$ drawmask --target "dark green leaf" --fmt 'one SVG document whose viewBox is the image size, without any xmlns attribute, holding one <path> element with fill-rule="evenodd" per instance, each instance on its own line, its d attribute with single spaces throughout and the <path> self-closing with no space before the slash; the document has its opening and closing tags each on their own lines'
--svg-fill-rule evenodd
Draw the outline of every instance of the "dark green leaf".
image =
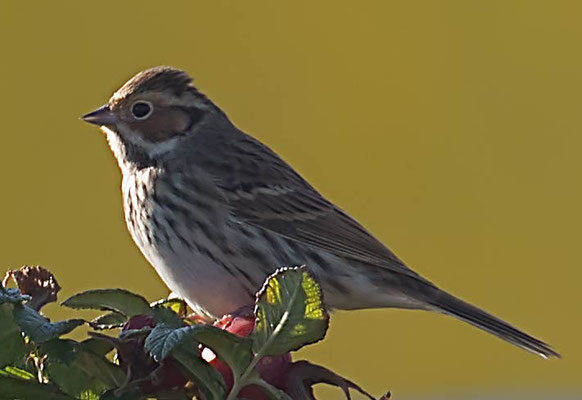
<svg viewBox="0 0 582 400">
<path fill-rule="evenodd" d="M 210 370 L 216 371 L 200 358 L 198 347 L 199 342 L 212 349 L 218 357 L 225 361 L 232 369 L 237 376 L 241 375 L 250 364 L 252 357 L 252 341 L 246 338 L 242 338 L 209 325 L 194 325 L 175 328 L 162 323 L 157 325 L 146 339 L 145 347 L 156 360 L 162 360 L 168 357 L 172 356 L 187 368 L 190 374 L 208 374 Z M 214 380 L 207 383 L 216 386 Z M 209 388 L 212 393 L 217 390 Z M 198 376 L 204 383 L 203 377 Z"/>
<path fill-rule="evenodd" d="M 25 334 L 34 342 L 41 343 L 58 337 L 71 331 L 85 322 L 80 319 L 74 319 L 61 321 L 53 323 L 50 322 L 36 311 L 26 305 L 16 304 L 14 306 L 13 315 L 15 320 Z"/>
<path fill-rule="evenodd" d="M 112 363 L 104 357 L 88 350 L 87 346 L 71 340 L 56 339 L 42 345 L 40 350 L 48 355 L 45 364 L 46 373 L 49 377 L 63 392 L 75 397 L 92 398 L 99 395 L 109 389 L 121 386 L 125 379 L 125 375 L 120 367 Z"/>
<path fill-rule="evenodd" d="M 74 295 L 62 303 L 65 306 L 78 309 L 95 309 L 113 311 L 120 313 L 128 317 L 150 313 L 150 309 L 149 304 L 144 297 L 138 295 L 123 289 L 100 289 L 96 290 L 90 290 Z"/>
<path fill-rule="evenodd" d="M 47 366 L 46 372 L 51 381 L 54 383 L 65 393 L 76 398 L 98 398 L 99 394 L 107 390 L 107 387 L 98 382 L 90 378 L 81 370 L 64 365 L 66 364 L 55 362 L 57 363 L 48 363 Z"/>
<path fill-rule="evenodd" d="M 131 387 L 132 388 L 126 387 L 122 390 L 110 390 L 106 392 L 100 396 L 100 400 L 134 400 L 138 399 L 141 400 L 144 398 L 141 395 L 142 390 L 138 387 L 133 388 L 134 382 L 130 383 Z"/>
<path fill-rule="evenodd" d="M 86 398 L 96 397 L 109 388 L 89 376 L 81 369 L 59 362 L 47 362 L 45 365 L 45 371 L 50 380 L 60 388 L 60 390 L 67 394 L 76 398 L 81 398 L 82 396 Z"/>
<path fill-rule="evenodd" d="M 107 340 L 101 337 L 93 337 L 83 341 L 79 344 L 83 350 L 91 352 L 97 355 L 104 356 L 114 350 L 114 345 L 111 340 Z"/>
<path fill-rule="evenodd" d="M 0 304 L 7 303 L 21 303 L 30 299 L 30 296 L 21 294 L 18 289 L 10 288 L 5 288 L 0 283 Z"/>
<path fill-rule="evenodd" d="M 12 312 L 12 304 L 0 304 L 0 348 L 2 349 L 0 352 L 0 368 L 13 363 L 20 359 L 23 359 L 25 355 L 25 347 L 24 340 L 20 328 L 14 320 Z"/>
<path fill-rule="evenodd" d="M 190 346 L 189 342 L 184 342 L 173 350 L 172 355 L 177 362 L 181 365 L 189 377 L 202 392 L 207 400 L 221 400 L 226 398 L 226 390 L 224 380 L 218 371 L 213 367 L 201 359 L 197 348 Z"/>
<path fill-rule="evenodd" d="M 94 319 L 89 323 L 91 327 L 98 330 L 119 328 L 123 326 L 123 324 L 129 319 L 125 315 L 117 312 L 109 312 L 98 317 Z"/>
<path fill-rule="evenodd" d="M 191 327 L 174 328 L 164 323 L 162 323 L 155 326 L 147 337 L 144 346 L 147 351 L 153 356 L 155 360 L 159 361 L 167 358 L 175 347 L 188 337 Z M 196 348 L 197 344 L 192 340 L 191 346 Z"/>
<path fill-rule="evenodd" d="M 250 364 L 252 357 L 252 341 L 248 338 L 242 338 L 228 332 L 209 325 L 194 325 L 189 328 L 195 340 L 210 348 L 218 357 L 229 365 L 236 376 L 240 376 Z"/>
<path fill-rule="evenodd" d="M 250 380 L 248 384 L 254 384 L 260 386 L 266 396 L 270 400 L 293 400 L 288 394 L 281 390 L 271 385 L 259 377 Z"/>
<path fill-rule="evenodd" d="M 40 384 L 33 381 L 14 378 L 4 376 L 0 376 L 0 400 L 7 400 L 72 400 L 73 398 L 59 392 L 57 388 L 52 385 Z"/>
<path fill-rule="evenodd" d="M 45 355 L 52 360 L 67 363 L 69 363 L 73 361 L 76 348 L 78 344 L 75 340 L 69 339 L 54 339 L 41 344 L 40 344 L 38 348 L 41 355 Z"/>
<path fill-rule="evenodd" d="M 190 332 L 189 328 L 179 316 L 169 308 L 157 305 L 153 310 L 156 325 L 151 331 L 146 339 L 144 347 L 156 360 L 164 360 L 170 353 Z M 194 342 L 192 345 L 197 346 Z"/>
<path fill-rule="evenodd" d="M 300 348 L 305 345 L 320 341 L 325 335 L 329 321 L 329 316 L 323 305 L 320 287 L 305 267 L 297 267 L 295 268 L 281 268 L 271 275 L 257 296 L 255 311 L 257 319 L 253 336 L 253 350 L 262 356 L 267 355 L 280 355 Z"/>
<path fill-rule="evenodd" d="M 146 350 L 157 360 L 163 360 L 171 354 L 174 348 L 186 341 L 190 347 L 196 347 L 199 342 L 212 349 L 217 355 L 220 358 L 230 365 L 237 374 L 241 374 L 249 366 L 252 356 L 251 348 L 252 343 L 248 338 L 242 338 L 212 326 L 206 325 L 201 325 L 183 326 L 178 328 L 170 326 L 165 323 L 159 323 L 152 330 L 146 339 L 145 344 Z"/>
<path fill-rule="evenodd" d="M 174 311 L 170 308 L 159 305 L 153 308 L 154 319 L 156 324 L 163 324 L 169 327 L 174 328 L 178 328 L 183 327 L 186 325 L 180 316 Z"/>
</svg>

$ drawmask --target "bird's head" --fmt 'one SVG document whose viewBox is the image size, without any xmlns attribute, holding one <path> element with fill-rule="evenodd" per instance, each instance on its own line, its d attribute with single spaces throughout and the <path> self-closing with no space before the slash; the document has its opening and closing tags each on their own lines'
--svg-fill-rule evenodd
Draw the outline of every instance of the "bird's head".
<svg viewBox="0 0 582 400">
<path fill-rule="evenodd" d="M 210 116 L 221 114 L 217 108 L 201 93 L 192 85 L 192 79 L 186 72 L 169 67 L 154 67 L 137 74 L 115 92 L 105 105 L 83 116 L 83 120 L 100 126 L 107 136 L 110 146 L 120 163 L 154 164 L 185 143 Z"/>
</svg>

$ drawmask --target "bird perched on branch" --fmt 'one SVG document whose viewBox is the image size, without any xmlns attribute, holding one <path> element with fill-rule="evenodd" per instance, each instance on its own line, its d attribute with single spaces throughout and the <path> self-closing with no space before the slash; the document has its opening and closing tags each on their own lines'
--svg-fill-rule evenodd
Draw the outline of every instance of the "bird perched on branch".
<svg viewBox="0 0 582 400">
<path fill-rule="evenodd" d="M 209 317 L 216 317 L 254 302 L 254 294 L 269 274 L 282 265 L 307 265 L 322 286 L 327 307 L 337 309 L 354 309 L 392 307 L 435 311 L 456 317 L 529 351 L 545 357 L 560 356 L 548 345 L 484 311 L 447 293 L 409 268 L 391 251 L 349 215 L 324 197 L 271 149 L 237 128 L 221 109 L 195 87 L 188 73 L 169 67 L 156 67 L 139 73 L 114 93 L 106 105 L 84 116 L 85 121 L 101 126 L 123 174 L 122 188 L 125 219 L 133 240 L 169 288 L 185 300 L 196 312 Z"/>
</svg>

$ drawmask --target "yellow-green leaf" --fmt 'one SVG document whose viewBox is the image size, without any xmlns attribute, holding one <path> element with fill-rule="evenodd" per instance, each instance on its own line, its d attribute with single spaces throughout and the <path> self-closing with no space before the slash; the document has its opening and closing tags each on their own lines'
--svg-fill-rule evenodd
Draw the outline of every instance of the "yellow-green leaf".
<svg viewBox="0 0 582 400">
<path fill-rule="evenodd" d="M 297 267 L 293 268 L 281 268 L 269 277 L 257 297 L 255 312 L 257 320 L 253 336 L 253 349 L 256 354 L 265 355 L 277 355 L 298 349 L 304 346 L 321 340 L 325 335 L 329 321 L 329 316 L 323 305 L 320 287 L 306 267 Z"/>
</svg>

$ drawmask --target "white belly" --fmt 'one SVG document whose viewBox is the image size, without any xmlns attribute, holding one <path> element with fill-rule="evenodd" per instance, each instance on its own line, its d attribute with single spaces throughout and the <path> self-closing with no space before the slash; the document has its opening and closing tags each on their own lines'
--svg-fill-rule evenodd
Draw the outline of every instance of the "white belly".
<svg viewBox="0 0 582 400">
<path fill-rule="evenodd" d="M 240 279 L 223 270 L 220 266 L 214 264 L 204 255 L 191 251 L 183 246 L 178 244 L 175 251 L 160 251 L 156 248 L 150 247 L 140 247 L 144 255 L 171 291 L 186 301 L 195 312 L 204 316 L 218 318 L 227 313 L 234 311 L 243 306 L 253 303 L 254 299 L 241 283 Z"/>
<path fill-rule="evenodd" d="M 253 302 L 257 288 L 250 282 L 241 278 L 241 274 L 237 274 L 234 266 L 237 260 L 232 256 L 226 257 L 218 246 L 228 245 L 224 243 L 215 243 L 195 224 L 182 218 L 166 203 L 157 204 L 152 197 L 156 169 L 144 169 L 131 174 L 124 174 L 123 185 L 125 219 L 132 238 L 170 290 L 186 301 L 193 310 L 205 316 L 219 317 Z M 227 235 L 228 228 L 223 220 L 221 226 L 212 226 Z M 258 275 L 254 275 L 253 279 L 260 283 L 263 277 L 258 270 Z M 172 197 L 173 202 L 184 201 L 178 197 Z M 200 218 L 205 219 L 206 215 L 200 213 Z M 204 220 L 205 225 L 209 225 L 210 221 Z"/>
</svg>

